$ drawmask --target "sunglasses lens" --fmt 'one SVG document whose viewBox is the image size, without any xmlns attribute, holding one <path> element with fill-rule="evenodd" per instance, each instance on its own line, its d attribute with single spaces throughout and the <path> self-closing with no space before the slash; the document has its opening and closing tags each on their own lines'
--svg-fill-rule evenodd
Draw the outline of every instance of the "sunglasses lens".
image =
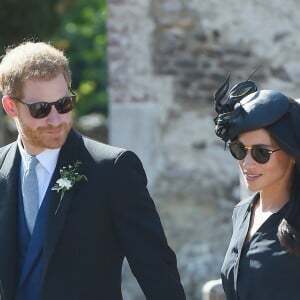
<svg viewBox="0 0 300 300">
<path fill-rule="evenodd" d="M 266 148 L 258 146 L 253 146 L 251 149 L 251 155 L 254 160 L 259 163 L 263 164 L 268 162 L 271 154 L 269 152 L 270 150 Z M 243 144 L 238 141 L 229 144 L 229 148 L 231 153 L 234 158 L 238 160 L 242 160 L 245 159 L 248 150 L 247 149 Z"/>
<path fill-rule="evenodd" d="M 53 103 L 41 102 L 34 103 L 29 105 L 27 105 L 29 109 L 30 113 L 33 118 L 43 118 L 50 114 L 51 108 L 51 106 L 54 105 L 58 113 L 62 114 L 66 113 L 70 111 L 74 108 L 75 102 L 75 96 L 69 96 L 60 99 L 57 101 Z"/>
<path fill-rule="evenodd" d="M 238 160 L 241 160 L 245 158 L 247 153 L 247 149 L 239 142 L 232 142 L 234 143 L 230 143 L 229 146 L 230 151 L 233 157 Z"/>
<path fill-rule="evenodd" d="M 55 107 L 57 111 L 61 114 L 66 113 L 70 111 L 74 108 L 75 98 L 75 96 L 67 96 L 69 97 L 65 97 L 59 100 L 55 103 Z"/>
<path fill-rule="evenodd" d="M 39 103 L 35 103 L 28 106 L 29 108 L 30 113 L 33 118 L 42 118 L 46 116 L 50 113 L 51 109 L 51 105 L 45 102 L 37 102 Z"/>
<path fill-rule="evenodd" d="M 270 154 L 268 149 L 260 147 L 253 147 L 253 149 L 251 151 L 252 156 L 255 161 L 259 163 L 264 163 L 268 162 L 270 158 Z"/>
</svg>

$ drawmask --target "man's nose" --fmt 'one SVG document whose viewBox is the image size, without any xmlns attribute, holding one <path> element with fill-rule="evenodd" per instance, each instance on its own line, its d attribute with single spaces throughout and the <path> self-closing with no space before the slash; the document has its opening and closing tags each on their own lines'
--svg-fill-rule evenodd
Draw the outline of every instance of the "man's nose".
<svg viewBox="0 0 300 300">
<path fill-rule="evenodd" d="M 48 125 L 54 125 L 52 126 L 58 125 L 60 124 L 61 118 L 60 114 L 57 111 L 54 105 L 51 105 L 51 110 L 48 116 L 47 117 L 47 121 Z"/>
</svg>

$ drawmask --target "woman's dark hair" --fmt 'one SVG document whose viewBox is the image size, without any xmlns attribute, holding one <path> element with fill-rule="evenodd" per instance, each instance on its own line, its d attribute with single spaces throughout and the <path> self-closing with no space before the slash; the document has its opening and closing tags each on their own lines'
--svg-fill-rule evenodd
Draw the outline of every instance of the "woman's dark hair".
<svg viewBox="0 0 300 300">
<path fill-rule="evenodd" d="M 226 97 L 229 86 L 229 82 L 230 76 L 228 75 L 225 81 L 216 92 L 214 96 L 214 102 L 217 115 L 214 119 L 215 125 L 215 133 L 219 137 L 226 143 L 230 140 L 234 140 L 239 134 L 260 128 L 265 128 L 275 140 L 281 149 L 293 157 L 296 162 L 293 175 L 290 194 L 290 198 L 286 209 L 283 210 L 282 220 L 278 227 L 277 235 L 281 245 L 287 252 L 300 257 L 300 156 L 300 101 L 290 98 L 279 92 L 272 90 L 258 90 L 255 83 L 249 80 L 234 85 Z"/>
<path fill-rule="evenodd" d="M 300 166 L 295 166 L 294 171 L 291 189 L 290 198 L 287 210 L 281 222 L 278 227 L 277 236 L 283 248 L 288 252 L 296 256 L 300 257 L 300 187 L 299 183 L 300 177 L 300 172 L 298 168 Z"/>
</svg>

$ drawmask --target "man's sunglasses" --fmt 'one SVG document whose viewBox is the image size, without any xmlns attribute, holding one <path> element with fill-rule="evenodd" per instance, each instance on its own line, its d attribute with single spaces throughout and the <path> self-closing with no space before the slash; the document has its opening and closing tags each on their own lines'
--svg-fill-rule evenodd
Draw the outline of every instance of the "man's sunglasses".
<svg viewBox="0 0 300 300">
<path fill-rule="evenodd" d="M 236 141 L 229 143 L 229 148 L 232 155 L 235 159 L 239 160 L 243 160 L 246 156 L 248 151 L 250 151 L 252 158 L 257 162 L 261 164 L 267 163 L 269 161 L 271 154 L 282 149 L 278 149 L 280 148 L 273 150 L 269 149 L 266 147 L 259 145 L 255 145 L 251 147 L 247 147 L 244 145 L 239 141 Z"/>
<path fill-rule="evenodd" d="M 30 104 L 27 103 L 17 98 L 11 98 L 27 106 L 29 110 L 31 116 L 38 119 L 41 118 L 48 116 L 51 111 L 51 106 L 55 106 L 56 109 L 58 113 L 62 114 L 66 113 L 70 111 L 74 108 L 76 100 L 76 95 L 74 94 L 70 96 L 66 96 L 57 100 L 58 101 L 50 102 L 38 102 Z"/>
</svg>

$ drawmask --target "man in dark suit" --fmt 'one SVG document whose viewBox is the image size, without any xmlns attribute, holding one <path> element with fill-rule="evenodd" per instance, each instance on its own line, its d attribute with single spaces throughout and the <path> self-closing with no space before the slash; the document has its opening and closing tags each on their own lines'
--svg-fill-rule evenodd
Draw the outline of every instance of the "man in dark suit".
<svg viewBox="0 0 300 300">
<path fill-rule="evenodd" d="M 2 103 L 7 115 L 14 119 L 19 135 L 16 141 L 0 149 L 0 280 L 3 300 L 121 300 L 121 270 L 124 257 L 128 260 L 129 264 L 147 299 L 176 300 L 185 299 L 176 264 L 176 256 L 168 245 L 155 207 L 146 187 L 147 179 L 140 160 L 133 152 L 103 144 L 82 136 L 72 128 L 72 110 L 75 104 L 75 96 L 71 89 L 71 77 L 68 62 L 62 52 L 45 43 L 26 42 L 8 51 L 0 63 L 0 89 L 3 94 Z M 37 161 L 34 167 L 29 167 L 33 160 Z"/>
</svg>

